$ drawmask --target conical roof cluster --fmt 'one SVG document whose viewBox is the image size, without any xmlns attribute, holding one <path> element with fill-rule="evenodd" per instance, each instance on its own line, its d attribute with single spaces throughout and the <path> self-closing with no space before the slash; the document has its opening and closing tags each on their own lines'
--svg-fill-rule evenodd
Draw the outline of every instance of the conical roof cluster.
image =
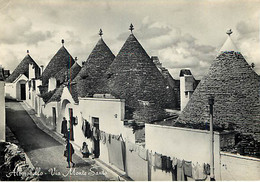
<svg viewBox="0 0 260 182">
<path fill-rule="evenodd" d="M 72 67 L 68 69 L 68 68 L 65 67 L 63 68 L 53 76 L 57 81 L 60 84 L 65 83 L 63 82 L 69 81 L 71 82 L 77 75 L 81 69 L 81 67 L 76 61 L 72 66 Z"/>
<path fill-rule="evenodd" d="M 54 77 L 59 71 L 59 77 L 61 77 L 67 75 L 67 70 L 71 68 L 75 61 L 64 46 L 62 46 L 50 61 L 46 67 L 42 74 L 42 82 L 43 86 L 49 85 L 48 84 L 48 82 L 49 78 Z M 63 70 L 65 71 L 60 71 Z"/>
<path fill-rule="evenodd" d="M 155 65 L 141 45 L 133 34 L 130 34 L 117 56 L 110 66 L 107 72 L 108 78 L 108 86 L 111 94 L 115 96 L 126 100 L 126 106 L 134 111 L 133 116 L 139 120 L 150 120 L 148 121 L 159 119 L 158 116 L 164 114 L 160 114 L 160 109 L 169 108 L 175 108 L 176 102 L 173 91 L 170 88 L 166 80 L 156 67 Z M 149 108 L 151 117 L 149 118 L 140 118 L 141 110 L 145 107 Z M 159 114 L 154 114 L 157 112 Z"/>
<path fill-rule="evenodd" d="M 208 109 L 207 110 L 209 96 L 213 95 L 215 99 L 214 108 L 214 124 L 219 126 L 228 125 L 233 125 L 239 131 L 247 133 L 260 133 L 260 128 L 259 124 L 260 120 L 260 103 L 259 105 L 260 86 L 259 77 L 246 61 L 241 53 L 237 52 L 236 48 L 229 35 L 227 41 L 221 49 L 221 53 L 216 57 L 209 69 L 208 73 L 200 82 L 187 105 L 180 116 L 178 121 L 185 123 L 203 123 L 209 120 Z"/>
<path fill-rule="evenodd" d="M 115 57 L 114 55 L 106 44 L 101 37 L 100 39 L 90 54 L 87 60 L 82 67 L 82 68 L 75 79 L 75 81 L 77 84 L 77 88 L 78 94 L 80 97 L 84 97 L 88 95 L 92 95 L 95 93 L 103 93 L 105 92 L 104 88 L 105 83 L 103 83 L 103 81 L 106 71 L 114 59 Z"/>
<path fill-rule="evenodd" d="M 35 74 L 37 79 L 40 75 L 40 69 L 38 65 L 36 63 L 31 57 L 28 53 L 12 73 L 6 80 L 6 82 L 10 82 L 10 83 L 14 81 L 20 74 L 24 74 L 27 77 L 29 77 L 29 64 L 33 64 L 34 69 L 35 67 Z"/>
</svg>

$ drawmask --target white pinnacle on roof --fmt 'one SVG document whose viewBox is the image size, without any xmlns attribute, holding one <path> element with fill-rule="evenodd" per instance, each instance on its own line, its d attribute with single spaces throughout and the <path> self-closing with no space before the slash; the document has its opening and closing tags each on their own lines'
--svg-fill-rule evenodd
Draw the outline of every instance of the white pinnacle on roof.
<svg viewBox="0 0 260 182">
<path fill-rule="evenodd" d="M 220 52 L 231 52 L 229 51 L 239 52 L 238 49 L 233 42 L 230 35 L 233 33 L 231 29 L 226 32 L 228 36 L 227 39 L 224 44 L 220 50 Z"/>
</svg>

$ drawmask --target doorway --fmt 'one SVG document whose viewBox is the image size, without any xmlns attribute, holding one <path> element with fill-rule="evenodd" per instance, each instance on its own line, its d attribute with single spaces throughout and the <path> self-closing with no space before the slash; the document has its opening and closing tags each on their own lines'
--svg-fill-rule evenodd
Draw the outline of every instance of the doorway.
<svg viewBox="0 0 260 182">
<path fill-rule="evenodd" d="M 69 135 L 69 139 L 73 141 L 74 141 L 74 130 L 73 125 L 74 127 L 75 121 L 73 115 L 73 109 L 71 108 L 68 109 L 69 113 L 69 128 L 70 130 Z"/>
<path fill-rule="evenodd" d="M 19 96 L 21 96 L 21 100 L 26 100 L 26 89 L 25 84 L 20 84 L 20 91 L 21 95 Z"/>
<path fill-rule="evenodd" d="M 57 120 L 56 115 L 56 108 L 54 107 L 52 107 L 52 111 L 53 121 L 54 130 L 56 130 L 57 123 L 56 122 L 56 118 Z"/>
<path fill-rule="evenodd" d="M 99 118 L 93 117 L 92 116 L 93 132 L 93 151 L 95 158 L 99 158 L 100 154 L 100 147 L 99 132 Z"/>
</svg>

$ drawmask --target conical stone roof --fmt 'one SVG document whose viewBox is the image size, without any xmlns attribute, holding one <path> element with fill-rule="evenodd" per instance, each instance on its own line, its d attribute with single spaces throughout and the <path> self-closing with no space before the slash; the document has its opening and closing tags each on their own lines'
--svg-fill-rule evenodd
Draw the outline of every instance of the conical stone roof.
<svg viewBox="0 0 260 182">
<path fill-rule="evenodd" d="M 67 74 L 67 70 L 71 68 L 75 61 L 64 46 L 62 46 L 50 61 L 46 67 L 42 74 L 42 84 L 44 85 L 48 85 L 48 82 L 49 78 L 54 77 L 59 71 L 63 69 L 64 71 L 65 72 L 60 72 L 61 75 L 60 76 L 66 75 Z"/>
<path fill-rule="evenodd" d="M 33 65 L 35 69 L 35 74 L 37 79 L 40 75 L 40 69 L 38 65 L 36 63 L 31 57 L 28 53 L 12 73 L 6 80 L 6 82 L 13 82 L 20 74 L 24 74 L 27 77 L 29 77 L 29 64 L 33 64 Z"/>
<path fill-rule="evenodd" d="M 65 68 L 63 68 L 58 72 L 54 75 L 54 79 L 55 77 L 58 83 L 59 82 L 61 84 L 68 80 L 72 81 L 77 75 L 81 69 L 81 67 L 76 61 L 70 69 L 63 67 Z"/>
<path fill-rule="evenodd" d="M 105 43 L 101 37 L 89 56 L 87 60 L 82 67 L 80 71 L 76 77 L 74 81 L 77 83 L 77 90 L 78 94 L 80 97 L 84 97 L 88 95 L 92 95 L 96 93 L 102 93 L 106 91 L 104 91 L 105 83 L 103 83 L 104 76 L 110 64 L 111 64 L 115 57 L 114 55 L 109 48 Z"/>
<path fill-rule="evenodd" d="M 59 83 L 58 88 L 53 92 L 49 92 L 53 94 L 49 99 L 49 101 L 46 97 L 46 102 L 59 102 L 61 98 L 62 93 L 65 86 L 68 88 L 75 102 L 78 102 L 77 93 L 75 85 L 75 83 L 72 84 L 72 81 L 80 71 L 81 67 L 76 61 L 71 68 L 66 70 L 66 68 L 64 68 L 61 70 L 54 76 Z M 65 73 L 66 71 L 66 74 L 62 74 Z"/>
<path fill-rule="evenodd" d="M 234 125 L 235 129 L 243 133 L 260 133 L 260 113 L 259 96 L 260 94 L 259 77 L 246 61 L 241 53 L 228 50 L 223 49 L 219 55 L 215 59 L 209 69 L 208 73 L 201 81 L 194 92 L 191 98 L 178 119 L 179 122 L 188 123 L 204 123 L 209 120 L 209 112 L 207 109 L 209 96 L 212 95 L 215 97 L 214 110 L 214 125 L 221 126 Z"/>
<path fill-rule="evenodd" d="M 134 119 L 140 120 L 148 122 L 158 119 L 165 114 L 160 113 L 160 109 L 167 108 L 175 108 L 176 102 L 173 91 L 170 88 L 166 80 L 156 67 L 155 65 L 141 45 L 133 34 L 130 34 L 122 48 L 109 68 L 107 74 L 109 78 L 108 81 L 108 86 L 112 95 L 116 96 L 117 98 L 126 99 L 126 106 L 135 112 L 133 114 Z M 148 109 L 144 109 L 145 106 Z M 145 113 L 149 111 L 149 114 Z M 141 117 L 147 115 L 147 117 Z"/>
</svg>

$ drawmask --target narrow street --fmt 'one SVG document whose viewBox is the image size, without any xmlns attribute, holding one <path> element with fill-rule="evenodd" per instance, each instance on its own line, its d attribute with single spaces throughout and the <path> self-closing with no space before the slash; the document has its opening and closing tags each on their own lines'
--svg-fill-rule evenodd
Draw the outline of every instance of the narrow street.
<svg viewBox="0 0 260 182">
<path fill-rule="evenodd" d="M 24 150 L 30 159 L 36 170 L 41 180 L 50 180 L 83 181 L 81 180 L 88 181 L 110 180 L 112 179 L 106 176 L 107 172 L 99 166 L 92 160 L 90 158 L 88 163 L 76 155 L 73 155 L 73 160 L 76 164 L 75 168 L 67 168 L 67 164 L 66 159 L 63 154 L 65 147 L 47 134 L 38 128 L 19 102 L 10 101 L 6 103 L 6 119 L 7 125 L 11 130 L 14 134 L 18 140 L 21 146 Z"/>
</svg>

